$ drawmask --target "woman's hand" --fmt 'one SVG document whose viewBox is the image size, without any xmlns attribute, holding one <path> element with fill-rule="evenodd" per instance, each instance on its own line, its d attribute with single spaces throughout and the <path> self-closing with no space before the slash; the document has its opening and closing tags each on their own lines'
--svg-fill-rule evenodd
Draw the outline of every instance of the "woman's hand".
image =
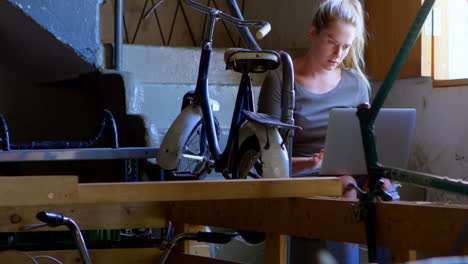
<svg viewBox="0 0 468 264">
<path fill-rule="evenodd" d="M 315 153 L 310 159 L 310 166 L 311 170 L 315 170 L 321 168 L 322 164 L 323 157 L 324 153 L 324 149 L 321 149 L 319 153 Z"/>
</svg>

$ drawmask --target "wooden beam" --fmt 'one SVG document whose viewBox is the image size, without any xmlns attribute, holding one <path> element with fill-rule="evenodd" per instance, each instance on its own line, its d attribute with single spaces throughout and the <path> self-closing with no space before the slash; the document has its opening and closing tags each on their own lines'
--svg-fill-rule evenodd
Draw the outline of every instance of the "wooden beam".
<svg viewBox="0 0 468 264">
<path fill-rule="evenodd" d="M 433 64 L 433 60 L 434 54 L 433 45 L 432 26 L 431 28 L 432 23 L 424 23 L 421 33 L 421 76 L 429 77 L 433 78 L 433 73 L 434 69 Z M 428 21 L 432 20 L 432 15 L 433 14 L 429 13 L 427 20 Z"/>
<path fill-rule="evenodd" d="M 0 207 L 0 232 L 18 232 L 20 228 L 25 225 L 41 223 L 35 216 L 40 211 L 49 211 L 62 214 L 72 218 L 83 230 L 110 229 L 139 228 L 152 228 L 167 227 L 167 216 L 168 212 L 167 203 L 160 203 L 156 202 L 152 203 L 147 203 L 133 203 L 111 204 L 61 205 L 33 206 L 9 207 Z M 66 230 L 65 226 L 60 228 L 42 228 L 37 230 Z"/>
<path fill-rule="evenodd" d="M 14 177 L 2 176 L 0 179 L 0 206 L 10 206 L 21 205 L 25 206 L 29 205 L 48 204 L 65 204 L 73 202 L 78 199 L 78 176 L 26 176 Z"/>
<path fill-rule="evenodd" d="M 266 233 L 265 242 L 265 263 L 270 264 L 285 264 L 287 263 L 286 254 L 286 236 L 278 233 Z"/>
<path fill-rule="evenodd" d="M 181 264 L 185 263 L 196 264 L 241 264 L 241 263 L 211 258 L 199 256 L 186 254 L 181 254 L 177 253 L 172 255 L 171 255 L 168 260 L 168 264 Z"/>
<path fill-rule="evenodd" d="M 341 179 L 333 177 L 313 177 L 309 178 L 289 178 L 273 179 L 214 181 L 193 181 L 159 182 L 119 183 L 109 183 L 79 184 L 79 199 L 81 203 L 109 203 L 132 202 L 162 201 L 209 200 L 242 199 L 276 198 L 291 197 L 332 196 L 338 196 L 342 194 Z"/>
<path fill-rule="evenodd" d="M 436 88 L 459 86 L 468 86 L 468 79 L 452 79 L 450 80 L 433 80 L 433 87 Z"/>
<path fill-rule="evenodd" d="M 0 206 L 21 206 L 67 204 L 86 204 L 154 202 L 161 201 L 206 200 L 275 198 L 288 197 L 335 196 L 341 195 L 341 179 L 333 177 L 289 178 L 273 179 L 214 181 L 191 181 L 157 182 L 119 183 L 100 183 L 78 184 L 77 176 L 37 176 L 25 177 L 0 177 Z"/>
<path fill-rule="evenodd" d="M 148 264 L 157 263 L 161 254 L 160 250 L 156 248 L 133 248 L 129 249 L 109 249 L 89 250 L 90 258 L 93 264 L 126 264 L 131 263 Z M 77 250 L 57 250 L 55 251 L 38 251 L 26 252 L 32 256 L 50 256 L 60 261 L 64 264 L 71 264 L 82 263 L 79 254 Z M 0 263 L 32 263 L 31 261 L 27 261 L 28 257 L 18 251 L 2 251 L 0 254 Z M 54 263 L 56 262 L 42 258 L 36 259 L 40 263 Z"/>
<path fill-rule="evenodd" d="M 390 253 L 390 263 L 401 263 L 413 261 L 416 261 L 416 252 L 415 250 L 403 249 L 392 249 Z"/>
<path fill-rule="evenodd" d="M 363 222 L 358 222 L 355 216 L 358 200 L 326 199 L 282 198 L 274 199 L 216 201 L 180 202 L 171 203 L 170 219 L 193 224 L 210 225 L 251 231 L 272 232 L 310 238 L 365 243 L 365 227 Z M 401 202 L 387 202 L 385 203 L 377 203 L 377 219 L 376 228 L 378 245 L 395 248 L 420 250 L 445 254 L 450 253 L 468 217 L 468 206 L 455 206 Z M 468 244 L 463 251 L 468 254 Z"/>
</svg>

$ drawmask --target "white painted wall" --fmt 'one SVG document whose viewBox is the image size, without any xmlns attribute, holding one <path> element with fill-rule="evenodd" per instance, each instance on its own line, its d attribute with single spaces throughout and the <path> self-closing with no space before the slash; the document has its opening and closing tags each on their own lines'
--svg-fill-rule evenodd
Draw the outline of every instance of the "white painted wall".
<svg viewBox="0 0 468 264">
<path fill-rule="evenodd" d="M 383 107 L 412 107 L 417 109 L 417 115 L 413 140 L 408 167 L 409 169 L 452 178 L 468 180 L 468 120 L 466 116 L 468 109 L 466 102 L 468 98 L 468 87 L 433 88 L 430 78 L 411 78 L 396 81 Z M 468 197 L 427 189 L 427 200 L 435 201 L 467 204 Z M 404 195 L 410 199 L 418 199 L 423 198 L 423 194 L 419 188 L 408 188 L 403 190 Z M 375 90 L 379 88 L 380 82 L 376 82 L 372 85 Z"/>
</svg>

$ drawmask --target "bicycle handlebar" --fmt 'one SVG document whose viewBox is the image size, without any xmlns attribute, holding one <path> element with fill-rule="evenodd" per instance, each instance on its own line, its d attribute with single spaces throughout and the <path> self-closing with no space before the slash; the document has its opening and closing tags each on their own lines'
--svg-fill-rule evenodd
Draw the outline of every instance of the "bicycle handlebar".
<svg viewBox="0 0 468 264">
<path fill-rule="evenodd" d="M 77 224 L 70 218 L 61 214 L 54 213 L 42 211 L 36 214 L 36 218 L 45 223 L 49 226 L 53 227 L 57 227 L 63 225 L 67 226 L 73 233 L 80 255 L 81 259 L 84 264 L 91 264 L 91 262 L 87 248 L 84 240 L 80 230 Z M 39 227 L 41 226 L 36 226 Z"/>
<path fill-rule="evenodd" d="M 37 212 L 36 218 L 41 221 L 46 223 L 48 226 L 53 227 L 57 227 L 61 225 L 65 225 L 68 226 L 70 222 L 68 217 L 62 216 L 64 215 L 48 212 L 43 211 L 38 213 Z"/>
<path fill-rule="evenodd" d="M 268 22 L 260 20 L 242 20 L 226 14 L 219 10 L 211 8 L 207 6 L 195 2 L 191 0 L 181 0 L 186 4 L 192 8 L 199 11 L 210 15 L 214 15 L 218 18 L 229 23 L 239 27 L 262 27 L 257 31 L 256 38 L 261 39 L 268 34 L 271 29 L 271 25 Z"/>
<path fill-rule="evenodd" d="M 235 236 L 239 235 L 235 233 L 233 234 L 228 233 L 212 232 L 197 232 L 196 235 L 196 240 L 199 242 L 215 243 L 220 244 L 225 244 L 230 242 L 234 236 Z"/>
</svg>

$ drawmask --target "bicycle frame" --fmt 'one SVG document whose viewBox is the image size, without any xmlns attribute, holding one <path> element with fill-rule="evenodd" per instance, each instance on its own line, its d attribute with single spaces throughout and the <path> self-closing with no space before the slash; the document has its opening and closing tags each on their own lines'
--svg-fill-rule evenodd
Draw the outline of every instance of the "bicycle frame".
<svg viewBox="0 0 468 264">
<path fill-rule="evenodd" d="M 183 156 L 190 159 L 203 159 L 209 149 L 211 156 L 210 158 L 211 162 L 210 168 L 214 168 L 218 172 L 224 172 L 232 160 L 231 153 L 236 153 L 237 141 L 241 127 L 247 119 L 242 113 L 243 110 L 252 112 L 255 110 L 251 78 L 248 73 L 243 73 L 242 78 L 240 83 L 230 127 L 227 146 L 224 150 L 220 149 L 216 131 L 215 120 L 211 107 L 208 88 L 208 75 L 212 49 L 212 40 L 215 24 L 218 19 L 222 19 L 239 27 L 252 26 L 262 26 L 258 33 L 261 37 L 265 32 L 269 30 L 269 24 L 263 21 L 243 21 L 227 15 L 218 10 L 207 7 L 196 3 L 190 0 L 184 0 L 182 1 L 195 9 L 203 12 L 209 15 L 207 31 L 201 46 L 201 53 L 198 76 L 195 91 L 187 93 L 182 104 L 183 110 L 171 127 L 168 132 L 170 139 L 164 139 L 161 146 L 164 149 L 158 153 L 158 161 L 164 169 L 172 169 L 177 166 L 175 161 L 184 155 L 177 150 L 182 148 L 190 134 L 191 129 L 197 125 L 201 119 L 204 122 L 201 131 L 201 135 L 199 156 L 189 155 Z M 237 172 L 229 172 L 236 177 Z"/>
<path fill-rule="evenodd" d="M 250 76 L 243 74 L 239 87 L 229 133 L 227 144 L 225 150 L 221 151 L 217 137 L 213 113 L 210 103 L 207 78 L 212 48 L 205 42 L 202 47 L 202 51 L 199 69 L 198 81 L 195 89 L 194 102 L 200 105 L 202 110 L 205 130 L 209 149 L 215 162 L 215 171 L 221 171 L 225 168 L 229 158 L 234 141 L 237 137 L 240 124 L 242 124 L 245 119 L 242 115 L 241 111 L 243 110 L 254 111 L 254 99 Z M 200 148 L 202 152 L 206 151 L 206 146 L 204 146 L 202 140 Z"/>
</svg>

